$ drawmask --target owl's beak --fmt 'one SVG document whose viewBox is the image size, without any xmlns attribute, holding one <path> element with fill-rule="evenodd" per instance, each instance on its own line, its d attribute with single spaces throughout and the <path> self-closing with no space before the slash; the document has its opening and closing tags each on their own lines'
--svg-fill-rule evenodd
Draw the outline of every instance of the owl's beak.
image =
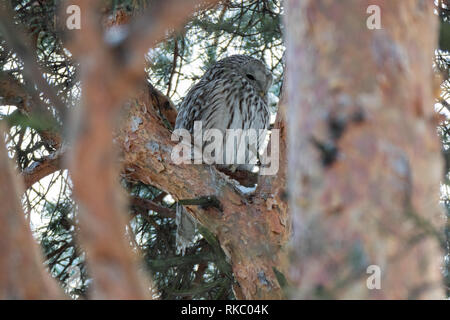
<svg viewBox="0 0 450 320">
<path fill-rule="evenodd" d="M 265 94 L 264 91 L 260 91 L 259 94 L 262 98 L 265 98 Z"/>
</svg>

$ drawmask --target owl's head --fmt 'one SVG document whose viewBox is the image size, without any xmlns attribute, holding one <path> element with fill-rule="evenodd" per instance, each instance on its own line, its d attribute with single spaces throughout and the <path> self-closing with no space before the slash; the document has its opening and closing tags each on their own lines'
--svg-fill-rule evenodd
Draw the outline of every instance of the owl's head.
<svg viewBox="0 0 450 320">
<path fill-rule="evenodd" d="M 250 56 L 244 55 L 232 55 L 220 61 L 218 64 L 233 68 L 234 72 L 236 72 L 246 79 L 254 87 L 257 92 L 261 97 L 266 98 L 273 79 L 272 74 L 265 64 L 261 61 L 257 59 Z"/>
<path fill-rule="evenodd" d="M 269 89 L 272 84 L 272 78 L 273 80 L 272 73 L 268 69 L 264 63 L 259 60 L 249 57 L 250 59 L 242 64 L 241 68 L 239 68 L 239 73 L 249 81 L 254 87 L 260 96 L 261 95 L 264 99 L 267 95 Z"/>
</svg>

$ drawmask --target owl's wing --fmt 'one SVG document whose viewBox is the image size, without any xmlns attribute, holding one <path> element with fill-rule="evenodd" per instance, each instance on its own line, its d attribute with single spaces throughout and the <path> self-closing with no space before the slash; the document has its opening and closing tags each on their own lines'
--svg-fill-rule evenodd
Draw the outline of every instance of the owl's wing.
<svg viewBox="0 0 450 320">
<path fill-rule="evenodd" d="M 230 76 L 229 78 L 220 78 L 209 81 L 202 80 L 191 89 L 180 107 L 176 123 L 176 128 L 184 128 L 192 133 L 194 121 L 202 121 L 202 125 L 204 129 L 208 129 L 215 128 L 220 130 L 231 129 L 247 129 L 251 128 L 260 129 L 268 128 L 269 122 L 269 111 L 266 102 L 255 91 L 248 83 Z"/>
<path fill-rule="evenodd" d="M 176 122 L 176 128 L 183 128 L 192 133 L 193 131 L 193 126 L 195 121 L 202 121 L 202 128 L 207 129 L 216 128 L 222 130 L 226 128 L 225 122 L 227 109 L 230 109 L 228 104 L 231 102 L 229 98 L 230 94 L 230 85 L 228 80 L 224 79 L 218 79 L 210 81 L 201 81 L 198 83 L 191 89 L 180 107 Z"/>
<path fill-rule="evenodd" d="M 211 132 L 204 132 L 208 129 L 217 129 L 221 131 L 225 139 L 226 136 L 226 129 L 255 129 L 258 143 L 249 145 L 252 154 L 256 156 L 257 151 L 264 140 L 265 133 L 258 132 L 259 129 L 267 129 L 269 125 L 269 111 L 266 102 L 255 91 L 248 82 L 243 81 L 239 78 L 228 77 L 226 78 L 220 78 L 209 81 L 202 81 L 196 84 L 189 92 L 182 104 L 177 119 L 176 128 L 183 128 L 193 134 L 195 121 L 202 121 L 203 137 L 204 141 L 211 141 L 209 139 Z M 236 137 L 238 146 L 243 136 L 238 134 Z M 224 139 L 223 146 L 225 149 L 225 141 Z"/>
</svg>

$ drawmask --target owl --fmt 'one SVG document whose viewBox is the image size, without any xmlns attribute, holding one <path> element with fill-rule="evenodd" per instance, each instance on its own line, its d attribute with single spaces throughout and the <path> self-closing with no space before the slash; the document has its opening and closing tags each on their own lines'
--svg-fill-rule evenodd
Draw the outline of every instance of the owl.
<svg viewBox="0 0 450 320">
<path fill-rule="evenodd" d="M 263 142 L 265 133 L 260 134 L 260 129 L 268 129 L 269 125 L 270 115 L 268 104 L 268 91 L 272 83 L 272 75 L 264 63 L 252 57 L 244 55 L 233 55 L 216 62 L 189 91 L 179 108 L 175 126 L 176 130 L 182 128 L 193 134 L 195 121 L 201 121 L 203 133 L 207 129 L 219 129 L 223 136 L 224 163 L 230 164 L 226 160 L 225 148 L 226 144 L 225 138 L 227 129 L 254 129 L 258 135 L 258 142 Z M 259 146 L 249 145 L 249 150 L 246 154 L 245 164 L 237 164 L 232 168 L 243 170 L 249 170 L 254 166 L 249 164 L 249 159 L 256 156 Z M 237 136 L 235 154 L 241 138 Z M 236 154 L 233 159 L 238 159 Z"/>
<path fill-rule="evenodd" d="M 268 91 L 272 83 L 272 75 L 263 62 L 250 56 L 240 55 L 234 55 L 216 62 L 189 91 L 180 106 L 176 120 L 175 129 L 186 129 L 192 136 L 195 132 L 194 122 L 201 121 L 202 132 L 212 129 L 218 129 L 226 140 L 226 129 L 255 129 L 258 133 L 258 144 L 264 140 L 265 131 L 260 135 L 260 129 L 268 129 L 270 116 L 268 104 Z M 196 219 L 190 215 L 183 206 L 177 204 L 176 217 L 177 230 L 176 235 L 177 250 L 184 255 L 185 250 L 194 243 L 197 223 Z M 235 169 L 247 171 L 254 167 L 249 160 L 257 154 L 259 146 L 250 145 L 244 165 L 237 160 L 236 164 L 231 164 L 231 171 Z M 236 153 L 240 141 L 236 141 L 236 148 L 230 152 Z M 226 151 L 222 154 L 226 161 Z M 202 142 L 209 139 L 202 138 Z M 215 165 L 220 168 L 224 165 Z M 225 147 L 226 141 L 222 142 Z"/>
</svg>

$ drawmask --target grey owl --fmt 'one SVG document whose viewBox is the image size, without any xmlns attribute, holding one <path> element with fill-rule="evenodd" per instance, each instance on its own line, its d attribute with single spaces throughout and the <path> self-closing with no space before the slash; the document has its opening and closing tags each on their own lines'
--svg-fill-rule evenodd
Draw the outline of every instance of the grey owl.
<svg viewBox="0 0 450 320">
<path fill-rule="evenodd" d="M 187 129 L 192 136 L 195 121 L 202 121 L 202 129 L 216 129 L 220 130 L 225 139 L 225 129 L 268 129 L 270 118 L 268 103 L 268 91 L 272 83 L 272 75 L 263 62 L 250 56 L 240 55 L 234 55 L 216 62 L 189 91 L 179 108 L 176 120 L 175 129 Z M 184 254 L 186 248 L 194 243 L 196 221 L 182 206 L 178 205 L 176 218 L 177 228 L 176 237 L 177 249 Z M 254 166 L 247 163 L 247 157 L 245 164 L 234 165 L 234 169 L 249 170 Z M 259 146 L 253 146 L 253 156 L 257 153 Z M 263 141 L 264 136 L 258 136 L 259 142 Z"/>
<path fill-rule="evenodd" d="M 225 129 L 257 129 L 268 129 L 270 117 L 268 102 L 268 91 L 272 83 L 272 75 L 264 63 L 252 57 L 244 55 L 234 55 L 216 62 L 189 91 L 179 108 L 175 128 L 183 128 L 193 134 L 194 121 L 202 121 L 202 129 L 219 129 L 225 137 Z M 235 167 L 244 170 L 250 170 L 253 165 L 239 165 Z M 253 146 L 253 150 L 248 150 L 256 155 L 258 147 Z M 261 142 L 265 137 L 258 136 Z M 225 140 L 222 145 L 225 149 Z"/>
</svg>

